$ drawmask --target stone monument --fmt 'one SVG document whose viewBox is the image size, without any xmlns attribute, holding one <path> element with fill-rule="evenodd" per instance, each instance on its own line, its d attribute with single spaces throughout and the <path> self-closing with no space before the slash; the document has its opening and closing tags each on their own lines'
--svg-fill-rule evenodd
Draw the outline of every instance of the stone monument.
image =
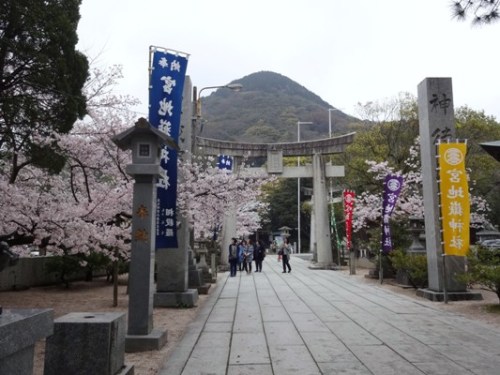
<svg viewBox="0 0 500 375">
<path fill-rule="evenodd" d="M 156 182 L 161 173 L 160 160 L 160 151 L 162 144 L 177 149 L 177 145 L 173 141 L 171 137 L 151 126 L 146 119 L 141 117 L 133 127 L 115 136 L 113 140 L 121 150 L 132 149 L 132 164 L 127 165 L 126 172 L 135 178 L 133 196 L 131 246 L 132 244 L 129 277 L 128 329 L 125 344 L 125 351 L 134 352 L 160 349 L 167 341 L 167 331 L 153 330 L 153 302 L 156 226 Z"/>
<path fill-rule="evenodd" d="M 76 374 L 83 375 L 134 375 L 134 365 L 124 365 L 125 333 L 125 313 L 95 312 L 90 313 L 74 312 L 56 319 L 54 323 L 54 334 L 46 339 L 44 375 Z"/>
<path fill-rule="evenodd" d="M 34 355 L 34 347 L 36 342 L 45 338 L 53 333 L 53 310 L 49 309 L 5 309 L 0 315 L 0 374 L 33 375 Z"/>
<path fill-rule="evenodd" d="M 53 310 L 49 309 L 7 309 L 4 311 L 0 305 L 0 374 L 33 375 L 34 353 L 34 346 L 36 342 L 52 334 L 53 330 Z M 16 264 L 19 258 L 17 254 L 11 252 L 7 243 L 3 241 L 0 244 L 0 272 L 7 268 Z"/>
<path fill-rule="evenodd" d="M 452 86 L 451 78 L 426 78 L 418 86 L 418 107 L 423 185 L 425 232 L 429 287 L 425 289 L 418 290 L 417 294 L 432 300 L 442 301 L 446 298 L 457 300 L 472 299 L 482 299 L 481 293 L 469 293 L 465 284 L 457 280 L 456 275 L 465 272 L 465 258 L 458 256 L 444 255 L 441 240 L 441 231 L 436 153 L 436 145 L 439 140 L 455 140 L 455 125 Z M 443 267 L 446 263 L 446 273 Z"/>
</svg>

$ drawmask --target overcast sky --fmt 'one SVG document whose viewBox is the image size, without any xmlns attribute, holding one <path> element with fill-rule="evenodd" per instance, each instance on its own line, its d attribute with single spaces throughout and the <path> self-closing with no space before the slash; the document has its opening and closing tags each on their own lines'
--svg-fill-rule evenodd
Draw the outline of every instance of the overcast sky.
<svg viewBox="0 0 500 375">
<path fill-rule="evenodd" d="M 78 49 L 97 61 L 94 66 L 122 65 L 124 74 L 119 91 L 139 98 L 143 104 L 136 109 L 143 114 L 147 114 L 149 45 L 153 45 L 190 53 L 187 73 L 198 88 L 226 84 L 231 81 L 262 70 L 280 73 L 299 83 L 332 105 L 351 115 L 356 115 L 355 108 L 358 102 L 378 101 L 383 102 L 401 92 L 417 93 L 417 86 L 425 77 L 452 77 L 455 107 L 465 105 L 500 119 L 500 43 L 500 22 L 491 26 L 472 27 L 469 22 L 457 22 L 451 18 L 450 0 L 179 0 L 83 0 L 78 31 L 79 39 Z"/>
</svg>

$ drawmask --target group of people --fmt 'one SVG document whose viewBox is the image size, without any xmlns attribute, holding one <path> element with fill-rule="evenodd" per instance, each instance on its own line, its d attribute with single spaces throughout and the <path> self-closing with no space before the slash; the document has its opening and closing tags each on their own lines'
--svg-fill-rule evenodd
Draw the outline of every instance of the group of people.
<svg viewBox="0 0 500 375">
<path fill-rule="evenodd" d="M 257 241 L 255 244 L 251 239 L 246 240 L 244 239 L 239 242 L 237 238 L 233 238 L 229 250 L 230 276 L 236 276 L 237 270 L 241 271 L 245 270 L 248 274 L 252 272 L 252 264 L 255 260 L 255 272 L 262 272 L 262 263 L 265 257 L 266 253 L 265 247 L 261 241 Z"/>
<path fill-rule="evenodd" d="M 238 270 L 241 271 L 245 270 L 248 274 L 252 272 L 252 262 L 255 261 L 255 272 L 262 272 L 262 264 L 267 252 L 261 240 L 254 244 L 250 238 L 248 241 L 244 239 L 238 242 L 238 238 L 233 238 L 229 248 L 229 253 L 228 258 L 230 266 L 230 276 L 232 277 L 236 276 Z M 290 255 L 293 251 L 293 248 L 289 241 L 286 237 L 278 252 L 278 260 L 281 260 L 283 265 L 283 273 L 291 272 L 291 267 L 289 261 Z"/>
</svg>

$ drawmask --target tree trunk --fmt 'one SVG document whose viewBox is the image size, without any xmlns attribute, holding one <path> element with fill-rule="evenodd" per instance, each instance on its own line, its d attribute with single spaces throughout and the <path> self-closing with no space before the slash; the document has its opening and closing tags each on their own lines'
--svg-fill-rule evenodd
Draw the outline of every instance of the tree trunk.
<svg viewBox="0 0 500 375">
<path fill-rule="evenodd" d="M 118 262 L 116 259 L 113 263 L 113 307 L 114 307 L 118 306 Z"/>
</svg>

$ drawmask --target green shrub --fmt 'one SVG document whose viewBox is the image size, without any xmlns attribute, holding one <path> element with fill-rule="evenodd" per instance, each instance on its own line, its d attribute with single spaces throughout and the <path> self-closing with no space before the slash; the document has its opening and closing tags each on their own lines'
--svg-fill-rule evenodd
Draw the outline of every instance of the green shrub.
<svg viewBox="0 0 500 375">
<path fill-rule="evenodd" d="M 395 250 L 390 255 L 392 265 L 396 270 L 405 273 L 411 285 L 415 288 L 423 288 L 427 287 L 428 283 L 427 260 L 425 255 L 408 254 L 401 250 Z"/>
<path fill-rule="evenodd" d="M 396 270 L 393 265 L 391 259 L 390 255 L 386 254 L 380 254 L 380 253 L 376 255 L 375 260 L 376 269 L 380 272 L 380 266 L 382 267 L 383 273 L 383 277 L 386 278 L 394 278 L 396 273 Z M 382 260 L 380 258 L 382 255 Z"/>
<path fill-rule="evenodd" d="M 500 304 L 500 249 L 490 249 L 480 246 L 474 251 L 470 251 L 467 260 L 467 272 L 459 277 L 460 279 L 468 284 L 478 284 L 496 293 L 499 299 Z"/>
<path fill-rule="evenodd" d="M 71 277 L 83 269 L 80 264 L 80 260 L 76 256 L 70 255 L 63 255 L 59 256 L 53 256 L 47 261 L 46 268 L 47 273 L 56 273 L 60 281 L 60 282 L 64 284 L 66 288 L 69 288 L 70 282 Z"/>
<path fill-rule="evenodd" d="M 109 273 L 113 266 L 109 256 L 101 252 L 92 251 L 88 254 L 66 254 L 52 257 L 47 261 L 46 270 L 49 273 L 55 273 L 61 282 L 67 287 L 69 287 L 71 279 L 80 274 L 84 275 L 85 281 L 92 281 L 94 273 L 103 270 Z M 122 273 L 127 272 L 128 263 L 125 265 L 123 261 L 119 261 L 119 274 Z"/>
</svg>

